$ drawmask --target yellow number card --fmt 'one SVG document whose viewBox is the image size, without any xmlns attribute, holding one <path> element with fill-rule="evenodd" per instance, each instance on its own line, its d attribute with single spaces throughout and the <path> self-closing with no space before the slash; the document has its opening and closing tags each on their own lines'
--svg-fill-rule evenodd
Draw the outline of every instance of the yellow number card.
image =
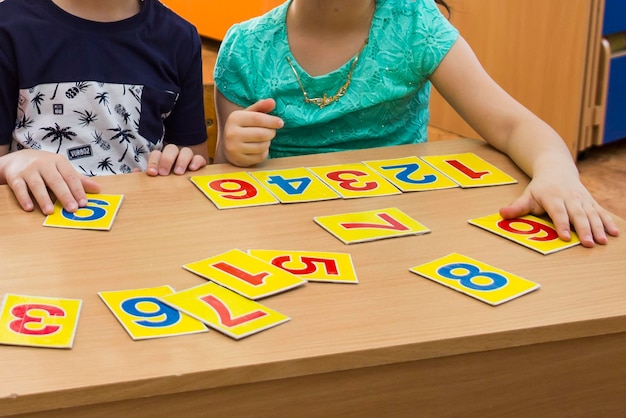
<svg viewBox="0 0 626 418">
<path fill-rule="evenodd" d="M 387 208 L 376 210 L 317 217 L 313 219 L 318 224 L 346 244 L 396 237 L 411 235 L 418 235 L 430 232 L 428 228 L 412 218 L 397 208 Z"/>
<path fill-rule="evenodd" d="M 76 212 L 72 213 L 65 211 L 60 201 L 55 202 L 54 212 L 46 217 L 43 226 L 66 228 L 100 230 L 110 230 L 123 200 L 124 195 L 87 194 L 88 203 L 85 207 L 79 208 Z"/>
<path fill-rule="evenodd" d="M 198 286 L 172 294 L 160 297 L 162 301 L 183 312 L 205 323 L 210 327 L 235 339 L 240 339 L 278 325 L 290 320 L 290 318 L 259 303 L 248 299 L 215 283 L 209 282 Z"/>
<path fill-rule="evenodd" d="M 400 194 L 401 192 L 373 169 L 362 163 L 340 165 L 312 167 L 308 168 L 313 172 L 327 184 L 345 198 L 356 198 Z"/>
<path fill-rule="evenodd" d="M 527 215 L 519 218 L 509 219 L 503 219 L 498 213 L 487 216 L 468 220 L 469 223 L 534 250 L 545 255 L 575 246 L 580 244 L 580 240 L 576 234 L 572 232 L 570 241 L 564 241 L 560 239 L 553 223 L 532 215 Z"/>
<path fill-rule="evenodd" d="M 0 344 L 52 348 L 72 348 L 82 303 L 82 300 L 30 296 L 6 294 L 0 313 Z"/>
<path fill-rule="evenodd" d="M 98 292 L 99 296 L 115 316 L 133 340 L 139 340 L 204 332 L 208 331 L 207 327 L 201 322 L 161 302 L 158 298 L 175 292 L 170 286 L 158 286 L 160 287 L 127 290 Z"/>
<path fill-rule="evenodd" d="M 337 199 L 342 197 L 323 182 L 306 168 L 295 168 L 282 170 L 249 172 L 251 175 L 259 181 L 282 203 L 292 203 Z"/>
<path fill-rule="evenodd" d="M 538 289 L 540 285 L 492 266 L 456 253 L 453 253 L 439 259 L 411 268 L 410 271 L 457 291 L 494 306 L 498 305 Z"/>
<path fill-rule="evenodd" d="M 350 254 L 345 253 L 323 252 L 299 251 L 255 250 L 249 250 L 248 253 L 273 265 L 283 269 L 299 277 L 308 281 L 338 283 L 358 283 L 358 279 L 356 273 Z"/>
<path fill-rule="evenodd" d="M 237 208 L 240 207 L 279 204 L 278 200 L 247 172 L 232 173 L 198 176 L 193 176 L 189 178 L 215 205 L 219 209 Z"/>
<path fill-rule="evenodd" d="M 209 280 L 213 281 L 244 296 L 255 300 L 298 287 L 306 283 L 306 281 L 282 269 L 237 249 L 234 249 L 213 257 L 184 265 L 183 268 Z"/>
<path fill-rule="evenodd" d="M 416 156 L 384 160 L 367 161 L 363 162 L 378 172 L 403 192 L 424 191 L 459 187 L 455 182 Z"/>
<path fill-rule="evenodd" d="M 456 154 L 435 156 L 424 156 L 419 157 L 449 177 L 463 188 L 478 187 L 509 184 L 517 183 L 517 180 L 513 178 L 477 155 L 473 153 Z"/>
</svg>

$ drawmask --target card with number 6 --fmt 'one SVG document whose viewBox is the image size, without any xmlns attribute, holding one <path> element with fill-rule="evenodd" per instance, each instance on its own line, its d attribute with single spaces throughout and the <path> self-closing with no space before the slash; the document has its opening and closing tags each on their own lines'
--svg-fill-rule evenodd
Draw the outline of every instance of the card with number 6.
<svg viewBox="0 0 626 418">
<path fill-rule="evenodd" d="M 98 292 L 99 296 L 115 316 L 133 340 L 139 340 L 204 332 L 208 331 L 207 327 L 201 322 L 163 303 L 158 298 L 176 292 L 169 286 L 165 285 L 152 288 Z"/>
<path fill-rule="evenodd" d="M 577 235 L 573 231 L 570 242 L 564 241 L 560 239 L 553 223 L 532 215 L 527 215 L 522 217 L 511 219 L 503 219 L 498 213 L 487 216 L 468 220 L 468 222 L 473 225 L 479 227 L 546 255 L 555 252 L 578 245 L 580 241 Z"/>
</svg>

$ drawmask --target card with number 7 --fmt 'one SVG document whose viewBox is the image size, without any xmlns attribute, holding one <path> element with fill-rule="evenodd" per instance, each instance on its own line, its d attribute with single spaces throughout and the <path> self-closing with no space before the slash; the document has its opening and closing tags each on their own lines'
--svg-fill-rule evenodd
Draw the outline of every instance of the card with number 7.
<svg viewBox="0 0 626 418">
<path fill-rule="evenodd" d="M 522 217 L 511 219 L 504 219 L 497 213 L 483 217 L 471 219 L 468 222 L 473 225 L 479 227 L 546 255 L 555 252 L 578 245 L 580 241 L 577 235 L 573 231 L 570 242 L 564 241 L 560 239 L 553 223 L 532 215 L 527 215 Z"/>
</svg>

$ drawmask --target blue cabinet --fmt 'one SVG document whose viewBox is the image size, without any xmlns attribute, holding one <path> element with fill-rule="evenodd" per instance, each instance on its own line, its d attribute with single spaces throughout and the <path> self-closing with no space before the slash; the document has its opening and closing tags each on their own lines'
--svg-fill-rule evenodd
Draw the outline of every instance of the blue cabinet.
<svg viewBox="0 0 626 418">
<path fill-rule="evenodd" d="M 605 10 L 602 35 L 609 40 L 614 46 L 609 65 L 608 93 L 607 93 L 603 143 L 607 143 L 626 138 L 626 0 L 605 0 Z"/>
</svg>

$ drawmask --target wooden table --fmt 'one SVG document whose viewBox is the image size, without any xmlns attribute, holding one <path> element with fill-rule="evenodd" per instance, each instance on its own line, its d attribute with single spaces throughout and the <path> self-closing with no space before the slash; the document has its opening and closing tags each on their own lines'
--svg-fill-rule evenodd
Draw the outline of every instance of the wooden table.
<svg viewBox="0 0 626 418">
<path fill-rule="evenodd" d="M 83 307 L 73 349 L 69 350 L 0 346 L 0 415 L 57 416 L 254 416 L 319 417 L 484 416 L 623 416 L 626 406 L 626 239 L 610 239 L 609 245 L 586 249 L 580 246 L 545 256 L 466 223 L 468 219 L 493 213 L 519 195 L 528 180 L 507 158 L 478 140 L 456 140 L 416 145 L 272 160 L 262 168 L 307 167 L 413 155 L 437 155 L 461 152 L 474 152 L 518 179 L 519 184 L 471 189 L 451 189 L 381 197 L 219 210 L 185 177 L 150 178 L 140 173 L 100 178 L 104 193 L 125 194 L 125 199 L 111 232 L 42 228 L 42 213 L 22 213 L 7 186 L 0 187 L 0 294 L 9 293 L 83 299 Z M 359 285 L 309 283 L 300 288 L 264 299 L 262 303 L 291 317 L 291 321 L 237 342 L 218 332 L 133 342 L 97 295 L 98 291 L 140 288 L 168 284 L 180 290 L 205 282 L 180 266 L 235 248 L 350 252 L 359 277 Z M 455 251 L 542 284 L 537 291 L 495 308 L 411 273 L 408 269 Z M 346 245 L 314 223 L 313 216 L 377 209 L 396 206 L 433 230 L 430 234 Z M 206 167 L 201 174 L 243 170 L 226 165 Z M 617 219 L 622 232 L 626 232 L 626 222 Z"/>
</svg>

